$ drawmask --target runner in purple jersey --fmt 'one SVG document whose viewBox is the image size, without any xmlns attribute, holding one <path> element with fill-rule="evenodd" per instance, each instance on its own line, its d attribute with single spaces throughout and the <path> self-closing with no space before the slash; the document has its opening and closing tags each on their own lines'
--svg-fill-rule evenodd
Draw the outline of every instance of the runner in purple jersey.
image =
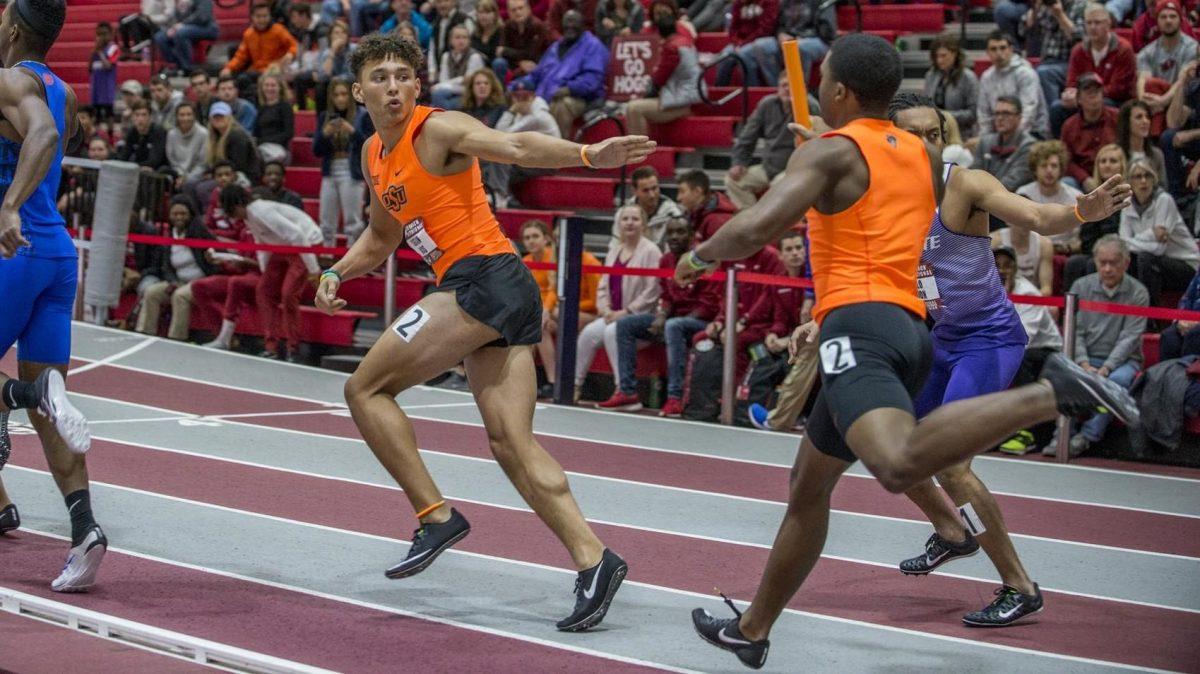
<svg viewBox="0 0 1200 674">
<path fill-rule="evenodd" d="M 918 419 L 943 404 L 1007 389 L 1021 362 L 1028 338 L 996 270 L 989 235 L 989 212 L 1010 225 L 1048 235 L 1071 231 L 1083 222 L 1103 219 L 1127 205 L 1132 188 L 1115 175 L 1090 194 L 1080 197 L 1076 207 L 1036 203 L 1010 192 L 989 173 L 946 164 L 944 178 L 946 192 L 927 237 L 918 276 L 918 288 L 933 320 L 934 366 L 914 404 Z M 923 554 L 899 563 L 902 573 L 921 576 L 954 559 L 975 554 L 982 547 L 999 572 L 1003 583 L 991 605 L 962 617 L 965 625 L 981 627 L 1007 626 L 1044 607 L 1039 587 L 1029 577 L 1017 555 L 994 497 L 971 469 L 969 460 L 937 474 L 938 481 L 953 501 L 952 508 L 930 479 L 905 492 L 936 527 Z M 945 144 L 945 121 L 930 99 L 921 95 L 899 94 L 888 112 L 894 123 L 940 147 Z"/>
</svg>

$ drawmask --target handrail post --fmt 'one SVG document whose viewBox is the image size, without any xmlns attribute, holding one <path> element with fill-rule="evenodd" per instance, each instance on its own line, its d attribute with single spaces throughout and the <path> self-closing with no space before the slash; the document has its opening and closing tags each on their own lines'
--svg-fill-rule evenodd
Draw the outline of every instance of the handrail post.
<svg viewBox="0 0 1200 674">
<path fill-rule="evenodd" d="M 1068 293 L 1065 297 L 1065 301 L 1063 325 L 1064 355 L 1073 362 L 1075 354 L 1075 346 L 1076 320 L 1078 308 L 1078 294 Z M 1069 459 L 1069 444 L 1072 419 L 1064 415 L 1060 415 L 1056 423 L 1057 439 L 1055 454 L 1056 463 L 1067 463 Z"/>
<path fill-rule="evenodd" d="M 725 293 L 726 312 L 724 318 L 722 388 L 720 420 L 723 425 L 732 425 L 735 406 L 737 346 L 738 292 L 735 269 L 731 267 L 727 270 Z"/>
</svg>

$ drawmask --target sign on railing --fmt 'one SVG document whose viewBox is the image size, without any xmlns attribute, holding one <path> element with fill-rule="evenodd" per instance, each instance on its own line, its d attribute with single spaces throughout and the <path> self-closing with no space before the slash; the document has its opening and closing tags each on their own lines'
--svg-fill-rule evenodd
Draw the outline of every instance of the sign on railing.
<svg viewBox="0 0 1200 674">
<path fill-rule="evenodd" d="M 648 87 L 653 73 L 659 62 L 661 38 L 653 34 L 639 34 L 613 38 L 608 70 L 607 99 L 612 101 L 623 102 L 643 93 Z"/>
</svg>

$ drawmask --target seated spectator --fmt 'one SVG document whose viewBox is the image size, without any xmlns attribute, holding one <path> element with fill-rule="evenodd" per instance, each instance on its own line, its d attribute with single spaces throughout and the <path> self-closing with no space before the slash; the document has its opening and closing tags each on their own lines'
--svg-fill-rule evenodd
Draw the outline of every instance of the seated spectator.
<svg viewBox="0 0 1200 674">
<path fill-rule="evenodd" d="M 997 26 L 997 32 L 1010 36 L 1012 46 L 1017 49 L 1024 49 L 1023 37 L 1025 16 L 1029 13 L 1029 6 L 1025 0 L 998 0 L 993 6 L 993 16 Z"/>
<path fill-rule="evenodd" d="M 1053 3 L 1036 3 L 1024 17 L 1027 34 L 1040 42 L 1040 62 L 1035 69 L 1042 87 L 1044 99 L 1047 103 L 1058 100 L 1066 82 L 1068 61 L 1072 47 L 1083 39 L 1083 25 L 1086 0 L 1061 0 Z"/>
<path fill-rule="evenodd" d="M 299 193 L 284 186 L 286 171 L 284 163 L 276 161 L 264 163 L 263 171 L 262 184 L 251 191 L 252 195 L 258 198 L 285 204 L 300 210 L 304 209 L 303 200 Z"/>
<path fill-rule="evenodd" d="M 933 100 L 938 109 L 945 111 L 955 119 L 962 134 L 968 138 L 977 135 L 976 125 L 979 91 L 979 82 L 972 67 L 966 61 L 966 55 L 956 35 L 945 33 L 933 39 L 930 48 L 931 67 L 924 77 L 924 94 Z M 983 131 L 990 132 L 990 128 Z"/>
<path fill-rule="evenodd" d="M 673 0 L 654 0 L 651 9 L 655 29 L 664 40 L 661 44 L 658 63 L 650 78 L 647 89 L 626 104 L 626 131 L 632 135 L 649 135 L 648 122 L 664 123 L 686 117 L 691 114 L 691 106 L 700 102 L 700 91 L 697 83 L 701 72 L 694 42 L 691 36 L 677 31 L 677 20 Z"/>
<path fill-rule="evenodd" d="M 427 49 L 432 33 L 432 28 L 423 15 L 414 8 L 412 0 L 391 0 L 390 4 L 391 14 L 380 27 L 379 32 L 387 34 L 399 28 L 400 24 L 406 22 L 411 25 L 416 33 L 415 40 L 423 49 Z"/>
<path fill-rule="evenodd" d="M 1078 106 L 1078 82 L 1085 73 L 1095 73 L 1103 84 L 1104 104 L 1116 107 L 1133 97 L 1135 92 L 1137 66 L 1135 54 L 1127 42 L 1110 31 L 1111 18 L 1102 5 L 1093 2 L 1088 5 L 1085 14 L 1086 39 L 1072 47 L 1066 79 L 1066 86 L 1059 99 L 1051 101 L 1050 114 L 1052 132 L 1057 138 L 1063 123 Z"/>
<path fill-rule="evenodd" d="M 1131 43 L 1135 53 L 1139 53 L 1161 35 L 1158 24 L 1157 15 L 1158 3 L 1147 0 L 1147 9 L 1139 15 L 1133 24 Z M 1195 30 L 1187 13 L 1180 13 L 1180 29 L 1182 33 L 1192 38 L 1196 38 Z"/>
<path fill-rule="evenodd" d="M 830 45 L 837 35 L 836 12 L 833 5 L 824 3 L 819 0 L 780 0 L 779 21 L 776 36 L 776 42 L 767 48 L 774 49 L 777 68 L 777 72 L 783 68 L 782 43 L 789 40 L 797 40 L 800 52 L 802 69 L 806 83 L 811 79 L 813 64 L 824 58 L 828 51 Z M 971 106 L 972 119 L 974 115 L 975 100 L 972 95 Z"/>
<path fill-rule="evenodd" d="M 124 16 L 120 19 L 117 30 L 121 40 L 121 50 L 126 58 L 140 58 L 145 50 L 150 46 L 150 42 L 156 32 L 169 27 L 176 5 L 175 0 L 141 0 L 139 13 Z"/>
<path fill-rule="evenodd" d="M 180 188 L 185 182 L 201 180 L 207 168 L 206 160 L 208 130 L 197 122 L 195 108 L 191 102 L 183 101 L 175 109 L 175 124 L 167 133 L 166 142 L 166 154 L 169 165 L 176 176 L 176 188 Z"/>
<path fill-rule="evenodd" d="M 1177 358 L 1189 355 L 1200 355 L 1200 326 L 1200 322 L 1187 320 L 1178 320 L 1173 322 L 1161 333 L 1159 355 L 1161 360 Z M 1195 311 L 1200 311 L 1200 275 L 1195 275 L 1189 284 L 1186 291 L 1179 301 L 1178 308 L 1182 310 Z"/>
<path fill-rule="evenodd" d="M 212 0 L 191 0 L 186 3 L 177 3 L 168 27 L 162 28 L 155 33 L 153 39 L 159 55 L 180 70 L 191 71 L 195 42 L 203 40 L 214 41 L 219 37 L 219 27 L 213 13 Z"/>
<path fill-rule="evenodd" d="M 259 318 L 265 333 L 265 351 L 261 355 L 299 363 L 300 327 L 299 303 L 301 295 L 309 280 L 321 271 L 315 254 L 284 255 L 261 251 L 257 253 L 262 276 L 256 290 L 256 304 Z M 243 218 L 256 243 L 291 246 L 315 246 L 321 242 L 321 232 L 317 225 L 304 211 L 285 204 L 250 196 L 237 185 L 224 188 L 221 192 L 221 207 L 233 217 Z"/>
<path fill-rule="evenodd" d="M 208 122 L 208 112 L 215 100 L 213 82 L 205 71 L 198 69 L 192 71 L 189 76 L 190 91 L 187 99 L 195 104 L 196 120 L 200 125 L 206 126 Z"/>
<path fill-rule="evenodd" d="M 1085 73 L 1078 79 L 1078 112 L 1070 117 L 1063 126 L 1061 139 L 1069 154 L 1066 181 L 1080 189 L 1091 175 L 1096 152 L 1103 146 L 1115 142 L 1118 111 L 1114 108 L 1106 106 L 1103 95 L 1103 86 L 1096 73 Z"/>
<path fill-rule="evenodd" d="M 682 414 L 682 398 L 691 337 L 713 319 L 723 291 L 719 283 L 705 279 L 684 287 L 676 284 L 673 278 L 659 278 L 660 298 L 655 312 L 629 315 L 618 320 L 616 329 L 617 363 L 613 372 L 619 372 L 616 391 L 611 399 L 599 404 L 601 408 L 610 409 L 635 410 L 641 407 L 637 394 L 636 366 L 638 348 L 651 342 L 667 343 L 667 400 L 659 415 L 677 417 Z M 675 216 L 667 221 L 665 241 L 668 251 L 660 258 L 659 269 L 673 270 L 679 259 L 693 247 L 695 238 L 688 219 Z"/>
<path fill-rule="evenodd" d="M 84 171 L 76 167 L 64 167 L 62 182 L 64 189 L 57 202 L 57 210 L 66 217 L 67 222 L 71 222 L 69 215 L 77 212 L 84 216 L 83 221 L 91 221 L 91 215 L 95 201 L 94 178 L 89 185 L 89 189 L 85 191 L 84 185 L 77 181 Z M 107 140 L 100 136 L 94 136 L 88 143 L 86 150 L 86 158 L 96 161 L 105 161 L 111 158 L 113 151 Z"/>
<path fill-rule="evenodd" d="M 258 145 L 258 152 L 264 162 L 273 161 L 287 162 L 290 156 L 290 144 L 295 135 L 293 103 L 288 99 L 290 92 L 278 71 L 272 71 L 263 75 L 258 81 L 258 110 L 253 131 L 253 135 Z"/>
<path fill-rule="evenodd" d="M 1049 296 L 1053 288 L 1053 261 L 1054 251 L 1051 239 L 1023 227 L 1012 228 L 1006 227 L 991 233 L 993 249 L 1004 247 L 1013 250 L 1016 256 L 1020 276 L 1039 289 L 1042 295 Z"/>
<path fill-rule="evenodd" d="M 464 91 L 464 81 L 467 74 L 484 67 L 485 63 L 483 56 L 471 48 L 470 33 L 465 25 L 457 25 L 450 29 L 450 48 L 442 54 L 436 82 L 431 86 L 432 107 L 454 110 L 460 105 Z"/>
<path fill-rule="evenodd" d="M 120 87 L 120 100 L 115 103 L 112 121 L 112 131 L 115 137 L 124 132 L 117 129 L 127 129 L 132 122 L 132 107 L 138 102 L 146 102 L 144 86 L 136 80 L 125 80 Z"/>
<path fill-rule="evenodd" d="M 433 0 L 437 12 L 430 20 L 432 32 L 427 58 L 429 68 L 428 75 L 430 81 L 436 81 L 443 54 L 450 50 L 451 34 L 451 29 L 457 26 L 462 25 L 466 27 L 469 35 L 475 24 L 468 14 L 460 10 L 457 0 Z"/>
<path fill-rule="evenodd" d="M 748 208 L 756 203 L 759 195 L 767 190 L 771 184 L 782 177 L 788 161 L 795 149 L 795 136 L 787 127 L 793 120 L 789 83 L 787 78 L 781 78 L 776 85 L 776 92 L 761 99 L 752 114 L 740 128 L 733 149 L 731 167 L 725 178 L 725 185 L 730 199 L 738 210 Z M 751 164 L 762 141 L 761 163 Z M 810 107 L 813 102 L 810 95 Z"/>
<path fill-rule="evenodd" d="M 480 0 L 475 9 L 475 26 L 471 36 L 471 48 L 482 55 L 486 64 L 491 65 L 496 58 L 503 34 L 503 25 L 500 19 L 499 10 L 495 0 Z"/>
<path fill-rule="evenodd" d="M 802 340 L 790 368 L 779 386 L 778 397 L 770 410 L 756 401 L 749 406 L 748 413 L 752 425 L 761 429 L 787 432 L 795 429 L 816 381 L 819 342 Z M 796 328 L 812 320 L 811 312 L 815 303 L 812 291 L 788 287 L 776 287 L 770 295 L 774 322 L 763 343 L 769 353 L 778 358 L 787 358 L 791 336 Z M 804 232 L 788 232 L 779 241 L 780 258 L 790 278 L 812 278 L 807 266 L 807 252 Z"/>
<path fill-rule="evenodd" d="M 736 213 L 737 209 L 724 193 L 713 191 L 706 173 L 698 169 L 693 169 L 682 174 L 678 179 L 679 186 L 677 192 L 678 203 L 686 210 L 699 243 L 709 238 Z"/>
<path fill-rule="evenodd" d="M 230 113 L 242 128 L 248 131 L 253 129 L 258 113 L 257 108 L 250 101 L 239 97 L 236 79 L 231 76 L 223 76 L 218 80 L 217 91 L 217 100 L 226 103 L 230 109 Z M 213 106 L 209 106 L 210 113 Z"/>
<path fill-rule="evenodd" d="M 623 204 L 627 206 L 638 205 L 647 216 L 647 223 L 644 237 L 662 248 L 667 224 L 671 220 L 687 217 L 677 203 L 661 193 L 658 172 L 651 166 L 647 165 L 636 168 L 629 178 L 634 194 Z M 610 248 L 620 242 L 619 212 L 614 215 Z"/>
<path fill-rule="evenodd" d="M 106 22 L 99 22 L 96 28 L 95 45 L 90 57 L 90 88 L 91 104 L 100 114 L 102 119 L 112 118 L 116 92 L 117 66 L 120 56 L 118 46 L 113 42 L 111 25 Z"/>
<path fill-rule="evenodd" d="M 513 70 L 518 78 L 532 73 L 553 40 L 550 30 L 546 24 L 531 14 L 529 0 L 510 0 L 507 4 L 509 18 L 505 21 L 500 45 L 497 49 L 496 59 L 491 64 L 500 79 L 504 81 L 509 71 Z"/>
<path fill-rule="evenodd" d="M 604 81 L 609 55 L 607 48 L 590 32 L 583 29 L 583 16 L 577 12 L 570 11 L 565 15 L 563 37 L 549 47 L 532 73 L 513 83 L 523 83 L 549 105 L 550 112 L 557 122 L 561 138 L 571 138 L 574 121 L 592 104 L 604 99 Z"/>
<path fill-rule="evenodd" d="M 306 2 L 294 2 L 289 5 L 287 12 L 288 16 L 286 28 L 295 40 L 297 44 L 298 52 L 303 53 L 320 48 L 327 35 L 328 27 L 318 22 L 313 22 L 312 11 L 312 6 Z"/>
<path fill-rule="evenodd" d="M 616 339 L 618 321 L 628 316 L 651 313 L 658 304 L 661 288 L 656 278 L 643 276 L 604 274 L 601 279 L 597 295 L 597 310 L 600 318 L 581 328 L 578 336 L 575 381 L 577 395 L 592 364 L 596 351 L 603 344 L 616 381 L 621 377 Z M 623 206 L 618 212 L 620 231 L 620 245 L 612 248 L 604 260 L 605 266 L 636 269 L 652 269 L 658 267 L 662 253 L 658 246 L 644 236 L 646 225 L 645 214 L 639 206 Z M 620 408 L 611 399 L 603 404 L 610 409 Z"/>
<path fill-rule="evenodd" d="M 645 12 L 639 0 L 599 0 L 596 4 L 594 24 L 596 35 L 606 46 L 610 46 L 614 37 L 628 35 L 641 32 L 643 26 L 646 22 Z"/>
<path fill-rule="evenodd" d="M 542 338 L 536 348 L 542 362 L 547 384 L 539 389 L 539 397 L 546 398 L 553 397 L 553 391 L 557 378 L 557 356 L 555 342 L 558 332 L 559 313 L 557 305 L 557 294 L 555 273 L 547 270 L 530 270 L 539 286 L 543 305 Z M 523 245 L 527 253 L 524 260 L 556 263 L 552 232 L 546 224 L 539 220 L 532 220 L 522 224 L 521 235 Z M 580 302 L 578 310 L 578 325 L 580 329 L 597 319 L 597 297 L 601 274 L 584 273 L 580 283 Z M 585 250 L 582 254 L 581 265 L 586 266 L 599 266 L 601 262 Z"/>
<path fill-rule="evenodd" d="M 779 0 L 733 0 L 731 19 L 728 32 L 730 41 L 718 56 L 735 54 L 742 64 L 744 85 L 752 86 L 775 86 L 780 69 L 777 58 L 778 50 L 776 33 L 780 7 Z M 734 59 L 728 59 L 717 67 L 716 86 L 728 86 L 735 66 Z"/>
<path fill-rule="evenodd" d="M 1116 143 L 1124 152 L 1125 158 L 1129 161 L 1146 158 L 1151 162 L 1159 176 L 1166 176 L 1165 160 L 1161 149 L 1156 145 L 1151 137 L 1152 119 L 1152 112 L 1145 102 L 1136 99 L 1127 102 L 1120 108 L 1117 121 L 1117 138 Z"/>
<path fill-rule="evenodd" d="M 313 153 L 321 159 L 322 174 L 320 200 L 320 223 L 324 245 L 335 246 L 338 229 L 339 214 L 344 225 L 344 231 L 350 243 L 355 242 L 363 230 L 364 182 L 360 160 L 363 144 L 373 129 L 365 109 L 360 110 L 351 93 L 351 85 L 347 80 L 335 79 L 329 88 L 329 107 L 319 115 L 313 145 Z"/>
<path fill-rule="evenodd" d="M 1018 188 L 1017 193 L 1038 203 L 1050 203 L 1074 206 L 1081 193 L 1078 189 L 1063 183 L 1062 176 L 1068 161 L 1068 154 L 1063 142 L 1055 140 L 1037 143 L 1030 149 L 1029 164 L 1035 175 L 1035 181 Z M 1055 252 L 1064 255 L 1079 253 L 1079 229 L 1070 232 L 1051 236 Z M 1050 292 L 1043 292 L 1047 295 L 1054 294 Z"/>
<path fill-rule="evenodd" d="M 208 192 L 199 196 L 204 196 L 204 201 L 200 202 L 206 204 L 205 215 L 205 227 L 220 240 L 239 242 L 244 231 L 245 225 L 241 219 L 232 217 L 221 208 L 220 199 L 220 192 L 226 187 L 236 183 L 237 175 L 232 163 L 226 160 L 216 162 L 212 171 L 213 184 Z"/>
<path fill-rule="evenodd" d="M 1184 66 L 1196 58 L 1197 50 L 1197 41 L 1181 31 L 1181 11 L 1177 0 L 1159 0 L 1155 9 L 1160 36 L 1139 52 L 1137 62 L 1138 73 L 1137 88 L 1137 97 L 1148 104 L 1152 112 L 1157 113 L 1166 110 L 1177 87 L 1180 73 Z"/>
<path fill-rule="evenodd" d="M 1028 339 L 1023 358 L 1011 386 L 1016 387 L 1036 382 L 1047 359 L 1051 354 L 1063 351 L 1063 340 L 1054 317 L 1049 307 L 1016 302 L 1015 307 Z M 1010 248 L 1002 247 L 994 249 L 995 262 L 1006 291 L 1009 295 L 1042 296 L 1040 289 L 1023 277 L 1018 271 L 1017 253 Z M 1020 431 L 998 448 L 1001 452 L 1020 456 L 1048 443 L 1053 432 L 1053 422 Z"/>
<path fill-rule="evenodd" d="M 1143 158 L 1130 163 L 1129 179 L 1133 189 L 1133 203 L 1121 212 L 1119 227 L 1120 236 L 1133 255 L 1134 274 L 1146 288 L 1151 304 L 1160 305 L 1163 291 L 1180 292 L 1186 289 L 1200 264 L 1200 250 L 1193 235 L 1185 224 L 1172 197 L 1158 186 L 1158 177 L 1152 165 Z"/>
<path fill-rule="evenodd" d="M 468 84 L 467 89 L 470 93 L 466 95 L 461 111 L 468 114 L 487 126 L 494 128 L 508 107 L 504 89 L 493 70 L 486 68 L 482 68 L 471 73 L 467 80 Z"/>
<path fill-rule="evenodd" d="M 495 128 L 509 133 L 534 132 L 561 138 L 558 122 L 550 112 L 550 108 L 544 100 L 536 96 L 524 80 L 516 80 L 510 91 L 512 103 L 508 111 L 502 114 Z M 497 209 L 506 208 L 512 200 L 512 188 L 530 178 L 551 173 L 549 169 L 530 168 L 509 164 L 481 161 L 481 168 L 484 185 L 491 194 Z"/>
<path fill-rule="evenodd" d="M 108 140 L 108 134 L 98 127 L 94 108 L 87 105 L 79 105 L 77 111 L 77 117 L 80 130 L 82 134 L 82 141 L 79 148 L 72 152 L 68 152 L 66 156 L 85 157 L 91 140 L 99 136 Z"/>
<path fill-rule="evenodd" d="M 1075 359 L 1081 366 L 1125 388 L 1129 388 L 1140 368 L 1142 360 L 1141 343 L 1146 324 L 1145 317 L 1096 312 L 1081 312 L 1076 319 Z M 1096 242 L 1094 249 L 1095 263 L 1098 271 L 1076 281 L 1070 289 L 1080 300 L 1148 307 L 1148 293 L 1144 285 L 1126 273 L 1130 263 L 1129 249 L 1123 240 L 1115 235 L 1108 235 Z M 1112 418 L 1112 414 L 1098 414 L 1091 417 L 1070 440 L 1070 456 L 1080 455 L 1102 439 Z M 1054 445 L 1051 441 L 1042 454 L 1053 455 Z"/>
<path fill-rule="evenodd" d="M 243 34 L 241 43 L 234 55 L 220 72 L 221 76 L 238 75 L 237 81 L 240 90 L 248 93 L 253 91 L 259 77 L 273 66 L 285 71 L 298 55 L 298 45 L 296 40 L 283 25 L 271 22 L 271 7 L 266 4 L 256 4 L 251 13 L 251 24 Z"/>
<path fill-rule="evenodd" d="M 117 151 L 116 159 L 138 164 L 144 172 L 160 172 L 170 170 L 166 155 L 166 131 L 161 127 L 153 124 L 149 105 L 143 101 L 137 101 L 131 109 L 133 126 L 128 130 Z"/>
<path fill-rule="evenodd" d="M 332 81 L 338 79 L 350 81 L 354 79 L 349 68 L 350 58 L 357 46 L 350 41 L 350 29 L 343 21 L 337 21 L 331 28 L 329 36 L 329 45 L 318 54 L 313 73 L 316 105 L 318 110 L 325 110 L 328 106 L 327 93 Z"/>
<path fill-rule="evenodd" d="M 737 304 L 738 321 L 734 329 L 737 350 L 736 376 L 740 378 L 750 363 L 749 354 L 750 347 L 764 340 L 774 325 L 773 300 L 774 287 L 758 284 L 745 284 L 740 287 Z M 744 272 L 782 276 L 787 274 L 777 249 L 768 245 L 750 257 L 725 265 Z M 718 345 L 723 344 L 728 334 L 728 326 L 724 323 L 727 312 L 723 295 L 715 319 L 704 328 L 705 337 Z"/>
<path fill-rule="evenodd" d="M 680 4 L 687 18 L 698 32 L 723 32 L 726 27 L 726 17 L 731 7 L 731 0 L 692 0 Z"/>
<path fill-rule="evenodd" d="M 174 90 L 171 86 L 170 80 L 162 73 L 150 80 L 150 102 L 152 113 L 152 122 L 168 131 L 174 127 L 175 121 L 175 112 L 177 108 L 184 100 L 183 92 Z"/>
<path fill-rule="evenodd" d="M 1070 256 L 1063 271 L 1063 287 L 1068 288 L 1080 277 L 1095 272 L 1093 257 L 1093 249 L 1095 242 L 1105 235 L 1118 233 L 1121 215 L 1119 211 L 1100 221 L 1087 222 L 1080 225 L 1080 252 Z M 1092 175 L 1087 183 L 1097 186 L 1114 175 L 1127 176 L 1125 154 L 1117 144 L 1111 144 L 1103 147 L 1098 151 Z M 1089 191 L 1096 188 L 1092 186 Z"/>
<path fill-rule="evenodd" d="M 1180 198 L 1188 191 L 1195 190 L 1200 183 L 1200 161 L 1194 164 L 1189 174 L 1186 170 L 1186 163 L 1200 159 L 1200 80 L 1197 76 L 1197 61 L 1193 61 L 1181 68 L 1166 116 L 1167 128 L 1162 135 L 1160 146 L 1163 151 L 1167 174 L 1167 189 L 1173 196 Z"/>
<path fill-rule="evenodd" d="M 208 140 L 207 164 L 215 167 L 220 160 L 229 160 L 239 175 L 237 179 L 243 186 L 255 184 L 259 180 L 260 165 L 254 141 L 234 118 L 228 104 L 219 101 L 211 107 Z"/>
<path fill-rule="evenodd" d="M 986 171 L 1002 183 L 1007 190 L 1012 191 L 1033 180 L 1034 176 L 1029 164 L 1029 153 L 1036 141 L 1030 133 L 1020 127 L 1022 109 L 1020 100 L 1013 96 L 1002 96 L 995 101 L 992 116 L 993 130 L 985 131 L 977 144 L 972 168 Z"/>
<path fill-rule="evenodd" d="M 153 282 L 144 285 L 136 330 L 144 334 L 158 335 L 162 306 L 170 302 L 172 309 L 168 338 L 183 341 L 188 339 L 192 301 L 192 282 L 213 274 L 216 270 L 206 257 L 204 249 L 173 245 L 155 248 L 154 267 L 143 279 L 153 278 Z M 215 239 L 197 217 L 193 203 L 189 197 L 178 195 L 171 199 L 169 211 L 170 236 L 175 239 Z"/>
<path fill-rule="evenodd" d="M 582 20 L 582 28 L 595 34 L 595 23 L 596 11 L 599 0 L 552 0 L 545 20 L 554 34 L 560 36 L 564 35 L 564 21 L 566 14 L 570 11 L 576 11 L 580 13 Z"/>
<path fill-rule="evenodd" d="M 1036 137 L 1044 138 L 1049 132 L 1047 101 L 1040 84 L 1037 73 L 1023 57 L 1013 53 L 1012 37 L 996 30 L 987 37 L 987 52 L 992 64 L 980 78 L 980 90 L 977 118 L 979 128 L 985 130 L 993 128 L 992 119 L 995 103 L 1002 96 L 1016 97 L 1021 103 L 1022 116 L 1019 129 L 1032 133 Z"/>
</svg>

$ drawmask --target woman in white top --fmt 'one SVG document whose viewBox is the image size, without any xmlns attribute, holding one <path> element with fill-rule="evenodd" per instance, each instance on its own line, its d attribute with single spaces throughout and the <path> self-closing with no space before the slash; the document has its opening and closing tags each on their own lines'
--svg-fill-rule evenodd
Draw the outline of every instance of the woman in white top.
<svg viewBox="0 0 1200 674">
<path fill-rule="evenodd" d="M 436 83 L 431 87 L 431 103 L 433 107 L 454 110 L 459 109 L 464 91 L 464 83 L 466 75 L 487 66 L 481 53 L 472 49 L 469 28 L 465 25 L 461 24 L 451 29 L 449 39 L 450 48 L 442 55 Z"/>
<path fill-rule="evenodd" d="M 1073 187 L 1063 184 L 1061 179 L 1068 164 L 1068 155 L 1065 145 L 1059 140 L 1036 142 L 1029 151 L 1029 165 L 1035 176 L 1035 181 L 1022 186 L 1016 190 L 1017 194 L 1043 204 L 1057 204 L 1074 206 L 1081 192 Z M 1080 251 L 1079 228 L 1070 232 L 1051 236 L 1055 253 L 1066 255 L 1074 254 Z"/>
<path fill-rule="evenodd" d="M 1165 162 L 1163 153 L 1151 137 L 1152 123 L 1152 115 L 1148 104 L 1140 100 L 1134 99 L 1121 106 L 1117 122 L 1117 144 L 1125 151 L 1127 162 L 1146 157 L 1150 160 L 1158 175 L 1165 175 Z"/>
<path fill-rule="evenodd" d="M 1170 194 L 1158 187 L 1159 177 L 1151 161 L 1141 158 L 1130 163 L 1130 182 L 1133 188 L 1133 203 L 1121 212 L 1119 234 L 1133 252 L 1134 274 L 1146 287 L 1153 305 L 1159 304 L 1163 291 L 1185 291 L 1200 264 L 1200 252 L 1195 239 L 1185 224 Z"/>
<path fill-rule="evenodd" d="M 1004 228 L 991 233 L 992 249 L 1004 247 L 1013 249 L 1017 255 L 1018 274 L 1039 289 L 1043 296 L 1052 296 L 1054 251 L 1050 238 L 1024 228 Z"/>
<path fill-rule="evenodd" d="M 647 313 L 655 309 L 661 293 L 661 286 L 657 278 L 648 276 L 616 275 L 605 274 L 601 279 L 597 294 L 597 309 L 601 319 L 590 323 L 581 330 L 578 337 L 575 382 L 577 394 L 590 368 L 596 352 L 603 341 L 615 380 L 619 380 L 616 336 L 617 320 L 629 315 Z M 662 254 L 658 246 L 645 237 L 646 216 L 639 205 L 621 207 L 618 213 L 620 245 L 612 247 L 605 258 L 604 266 L 649 269 L 657 268 Z"/>
<path fill-rule="evenodd" d="M 160 247 L 154 251 L 155 259 L 145 277 L 153 282 L 143 285 L 142 301 L 136 325 L 137 332 L 157 336 L 162 306 L 170 303 L 172 311 L 168 338 L 184 341 L 188 338 L 192 303 L 191 282 L 216 272 L 215 266 L 206 258 L 206 249 L 190 248 L 179 244 L 164 248 Z M 178 195 L 171 200 L 168 215 L 171 226 L 171 236 L 176 239 L 191 238 L 210 239 L 214 238 L 200 222 L 190 198 Z"/>
</svg>

